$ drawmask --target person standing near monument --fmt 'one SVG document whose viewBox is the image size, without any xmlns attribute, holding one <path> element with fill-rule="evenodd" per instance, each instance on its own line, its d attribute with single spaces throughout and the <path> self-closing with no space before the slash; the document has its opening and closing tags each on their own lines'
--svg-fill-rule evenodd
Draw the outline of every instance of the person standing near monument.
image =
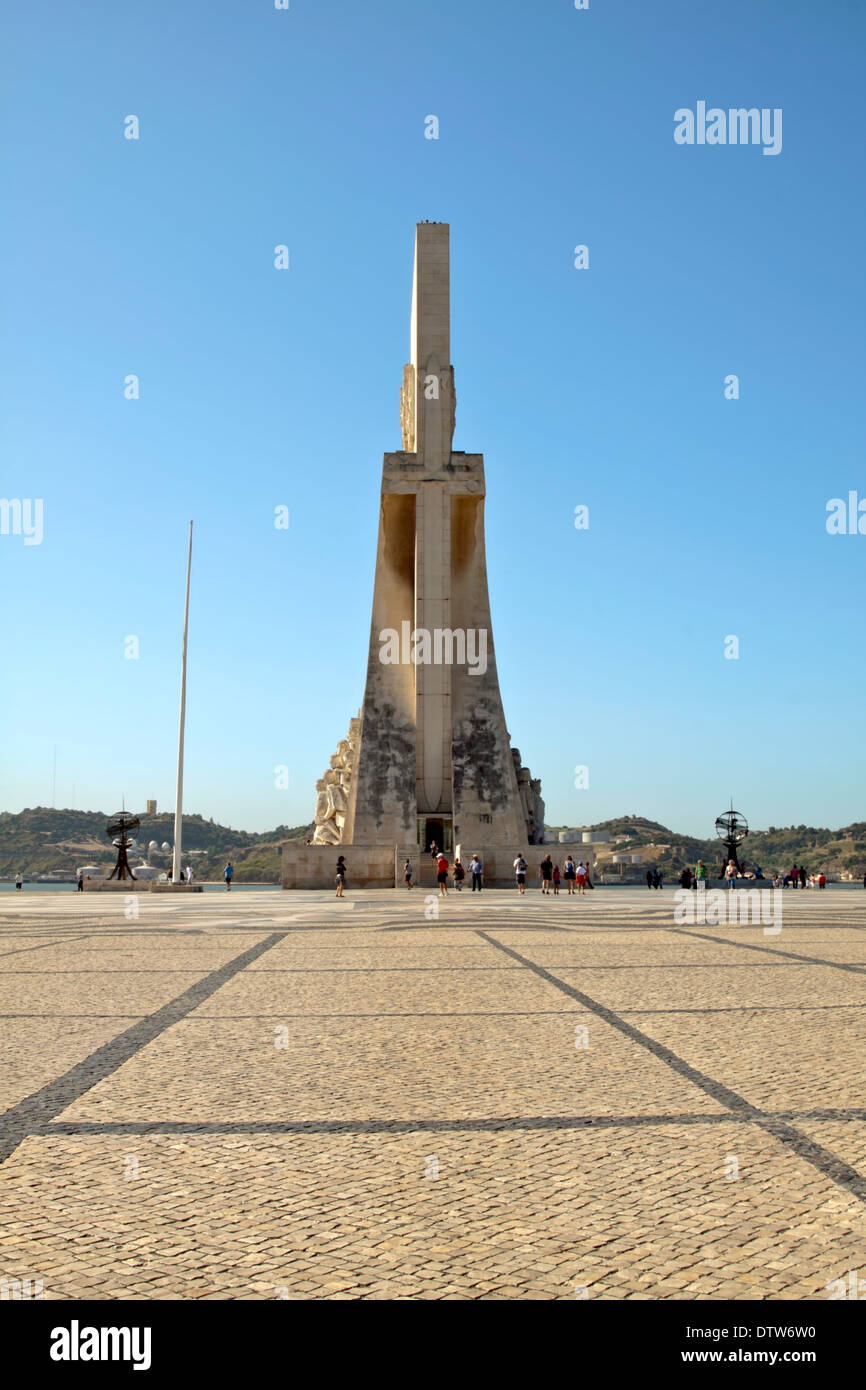
<svg viewBox="0 0 866 1390">
<path fill-rule="evenodd" d="M 542 882 L 542 893 L 549 895 L 552 878 L 552 873 L 553 865 L 549 854 L 546 854 L 539 865 L 539 872 Z"/>
<path fill-rule="evenodd" d="M 234 870 L 231 861 L 227 861 L 224 871 L 224 877 L 227 891 L 231 891 L 231 884 Z"/>
<path fill-rule="evenodd" d="M 576 867 L 570 852 L 565 862 L 564 869 L 564 877 L 566 882 L 568 894 L 573 896 L 575 889 L 576 871 Z"/>
<path fill-rule="evenodd" d="M 437 879 L 439 886 L 439 896 L 447 896 L 448 861 L 443 852 L 437 859 Z"/>
<path fill-rule="evenodd" d="M 515 872 L 517 890 L 520 895 L 525 895 L 525 886 L 527 863 L 521 854 L 518 854 L 513 863 L 513 867 Z"/>
<path fill-rule="evenodd" d="M 472 882 L 472 891 L 482 891 L 482 885 L 483 865 L 477 854 L 472 857 L 470 864 L 470 871 Z"/>
<path fill-rule="evenodd" d="M 344 856 L 340 855 L 336 865 L 336 874 L 335 878 L 336 884 L 336 896 L 342 899 L 346 880 L 346 866 Z"/>
<path fill-rule="evenodd" d="M 407 859 L 404 864 L 404 871 L 403 876 L 408 890 L 411 890 L 412 886 L 412 868 L 409 859 Z"/>
<path fill-rule="evenodd" d="M 733 859 L 729 859 L 728 863 L 725 869 L 725 878 L 727 881 L 729 889 L 734 889 L 737 875 L 736 866 Z"/>
</svg>

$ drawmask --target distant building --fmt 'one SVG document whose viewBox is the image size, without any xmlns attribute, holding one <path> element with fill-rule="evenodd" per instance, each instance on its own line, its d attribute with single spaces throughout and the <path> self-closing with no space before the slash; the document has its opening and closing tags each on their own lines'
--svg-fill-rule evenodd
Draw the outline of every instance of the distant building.
<svg viewBox="0 0 866 1390">
<path fill-rule="evenodd" d="M 606 830 L 597 830 L 582 828 L 568 828 L 557 833 L 558 843 L 565 844 L 602 845 L 610 842 L 610 832 Z"/>
<path fill-rule="evenodd" d="M 157 813 L 157 801 L 154 799 L 146 801 L 146 814 L 150 816 L 155 816 Z"/>
</svg>

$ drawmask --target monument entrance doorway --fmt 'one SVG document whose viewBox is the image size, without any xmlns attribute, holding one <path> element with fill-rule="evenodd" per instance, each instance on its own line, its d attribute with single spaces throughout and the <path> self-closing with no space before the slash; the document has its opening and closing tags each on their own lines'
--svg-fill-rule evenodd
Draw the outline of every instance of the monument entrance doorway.
<svg viewBox="0 0 866 1390">
<path fill-rule="evenodd" d="M 434 817 L 418 817 L 418 843 L 422 852 L 429 853 L 432 844 L 449 855 L 453 847 L 452 821 L 450 817 L 436 816 Z"/>
</svg>

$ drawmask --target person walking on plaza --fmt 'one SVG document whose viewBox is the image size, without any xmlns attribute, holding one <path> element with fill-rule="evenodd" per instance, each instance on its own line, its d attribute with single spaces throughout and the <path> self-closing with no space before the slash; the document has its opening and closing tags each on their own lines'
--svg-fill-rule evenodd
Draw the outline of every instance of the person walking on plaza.
<svg viewBox="0 0 866 1390">
<path fill-rule="evenodd" d="M 578 894 L 583 894 L 586 886 L 587 872 L 587 868 L 583 861 L 579 861 L 576 867 L 576 884 Z"/>
<path fill-rule="evenodd" d="M 800 886 L 803 890 L 806 888 L 807 872 L 804 866 L 801 865 L 798 872 Z"/>
<path fill-rule="evenodd" d="M 517 890 L 520 895 L 525 895 L 525 887 L 527 862 L 519 852 L 513 863 L 513 867 L 515 872 Z"/>
<path fill-rule="evenodd" d="M 483 865 L 477 854 L 472 857 L 470 864 L 470 872 L 472 883 L 472 891 L 481 891 L 482 887 Z"/>
<path fill-rule="evenodd" d="M 412 869 L 409 859 L 407 859 L 404 864 L 404 869 L 403 876 L 408 890 L 411 890 L 412 886 Z"/>
<path fill-rule="evenodd" d="M 566 859 L 564 867 L 564 876 L 566 883 L 568 895 L 573 895 L 575 890 L 576 867 L 570 852 Z"/>
<path fill-rule="evenodd" d="M 817 878 L 817 883 L 819 890 L 825 889 L 826 885 L 826 876 L 822 871 Z"/>
<path fill-rule="evenodd" d="M 231 885 L 234 871 L 231 861 L 227 861 L 224 871 L 224 877 L 227 891 L 231 891 Z"/>
<path fill-rule="evenodd" d="M 708 872 L 703 860 L 699 858 L 695 871 L 695 884 L 696 888 L 707 888 Z"/>
<path fill-rule="evenodd" d="M 798 867 L 795 863 L 791 869 L 789 875 L 790 882 L 792 887 L 796 888 L 799 881 L 799 872 Z"/>
<path fill-rule="evenodd" d="M 725 869 L 725 877 L 729 889 L 734 889 L 737 873 L 736 866 L 733 859 L 729 859 L 728 863 Z"/>
<path fill-rule="evenodd" d="M 542 892 L 549 895 L 551 884 L 553 867 L 551 858 L 548 853 L 542 860 L 539 866 L 539 872 L 542 882 Z"/>
<path fill-rule="evenodd" d="M 653 871 L 649 868 L 648 868 L 645 875 L 646 879 L 647 888 L 652 889 L 654 885 L 653 880 Z"/>
<path fill-rule="evenodd" d="M 455 859 L 453 872 L 454 876 L 454 882 L 456 891 L 461 892 L 465 875 L 465 871 L 459 859 Z"/>
<path fill-rule="evenodd" d="M 552 877 L 554 895 L 558 895 L 559 893 L 561 877 L 559 865 L 554 863 Z"/>
<path fill-rule="evenodd" d="M 690 867 L 686 866 L 681 871 L 679 880 L 682 888 L 686 889 L 690 889 L 692 885 L 692 873 Z"/>
<path fill-rule="evenodd" d="M 335 877 L 336 885 L 336 892 L 335 896 L 342 899 L 344 892 L 347 871 L 344 856 L 340 855 L 337 860 Z"/>
<path fill-rule="evenodd" d="M 189 862 L 186 867 L 185 874 L 185 878 L 187 885 L 191 885 L 193 878 L 193 871 L 192 866 Z"/>
<path fill-rule="evenodd" d="M 83 873 L 79 871 L 77 879 L 77 891 L 82 892 L 84 891 L 84 877 Z"/>
<path fill-rule="evenodd" d="M 448 861 L 444 853 L 440 853 L 437 860 L 437 879 L 439 886 L 439 896 L 447 896 Z"/>
<path fill-rule="evenodd" d="M 17 871 L 15 882 L 16 890 L 22 890 L 23 884 L 23 877 L 21 871 Z"/>
</svg>

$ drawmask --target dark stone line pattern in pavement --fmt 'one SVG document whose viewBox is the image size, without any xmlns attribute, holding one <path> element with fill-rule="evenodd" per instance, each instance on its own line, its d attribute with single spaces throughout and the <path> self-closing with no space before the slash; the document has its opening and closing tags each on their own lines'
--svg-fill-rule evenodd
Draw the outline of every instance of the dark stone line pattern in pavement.
<svg viewBox="0 0 866 1390">
<path fill-rule="evenodd" d="M 446 1133 L 608 1128 L 652 1127 L 664 1125 L 752 1124 L 756 1116 L 725 1111 L 717 1114 L 694 1113 L 611 1116 L 538 1116 L 455 1119 L 271 1121 L 74 1121 L 52 1120 L 38 1128 L 39 1135 L 82 1136 L 196 1134 L 348 1134 L 438 1132 Z M 866 1118 L 866 1109 L 830 1109 L 801 1112 L 758 1112 L 761 1118 L 774 1121 L 819 1121 L 860 1122 Z"/>
<path fill-rule="evenodd" d="M 866 974 L 866 966 L 826 960 L 822 957 L 808 956 L 776 948 L 735 941 L 703 933 L 694 932 L 679 928 L 669 928 L 668 930 L 675 934 L 713 942 L 741 949 L 781 956 L 795 963 L 814 964 L 859 974 Z"/>
<path fill-rule="evenodd" d="M 4 959 L 9 956 L 27 952 L 36 951 L 89 939 L 90 934 L 78 934 L 74 936 L 64 935 L 56 940 L 25 947 L 16 948 L 12 950 L 0 952 L 0 959 Z"/>
<path fill-rule="evenodd" d="M 285 938 L 285 932 L 273 932 L 260 942 L 209 974 L 171 1001 L 99 1048 L 64 1074 L 22 1100 L 4 1114 L 0 1134 L 0 1163 L 8 1159 L 23 1140 L 120 1067 L 150 1042 L 202 1004 L 234 976 Z"/>
<path fill-rule="evenodd" d="M 675 1072 L 736 1114 L 752 1120 L 839 1186 L 849 1191 L 866 1205 L 866 1179 L 854 1168 L 785 1122 L 765 1113 L 722 1083 L 704 1074 L 658 1042 L 629 1023 L 612 1010 L 561 980 L 545 969 L 479 929 L 478 934 L 492 946 L 521 962 L 528 969 L 577 1002 L 663 1062 Z"/>
<path fill-rule="evenodd" d="M 517 968 L 511 965 L 491 967 L 460 966 L 409 967 L 318 967 L 310 969 L 288 968 L 267 969 L 256 973 L 264 975 L 279 974 L 303 975 L 326 974 L 389 974 L 436 973 L 514 972 Z M 102 975 L 119 974 L 124 975 L 189 973 L 188 970 L 170 968 L 158 969 L 136 967 L 128 969 L 119 968 L 103 969 L 64 969 L 56 971 L 57 976 L 98 974 Z M 44 975 L 44 971 L 22 969 L 6 971 L 4 975 Z"/>
<path fill-rule="evenodd" d="M 639 971 L 685 969 L 762 969 L 791 967 L 800 963 L 828 965 L 858 973 L 866 973 L 866 967 L 814 958 L 796 957 L 789 962 L 716 962 L 700 964 L 644 965 L 592 965 L 581 963 L 548 964 L 550 969 L 578 969 L 582 972 L 632 970 Z M 460 973 L 500 973 L 517 970 L 517 966 L 461 966 L 383 967 L 316 967 L 310 968 L 278 967 L 264 969 L 256 973 L 263 975 L 372 974 Z M 138 975 L 157 974 L 162 975 L 190 973 L 185 969 L 135 967 L 126 969 L 122 967 L 98 969 L 74 968 L 57 969 L 56 975 Z M 4 970 L 4 976 L 34 975 L 41 976 L 46 972 L 33 969 Z M 739 943 L 731 942 L 731 946 L 738 947 Z"/>
<path fill-rule="evenodd" d="M 801 1013 L 866 1008 L 866 1004 L 845 1003 L 826 1005 L 779 1005 L 751 1004 L 721 1007 L 691 1008 L 623 1008 L 619 1010 L 620 1016 L 648 1016 L 725 1014 L 740 1012 L 754 1014 L 781 1012 Z M 584 1010 L 552 1010 L 424 1011 L 414 1010 L 410 1012 L 389 1011 L 388 1018 L 492 1018 L 546 1017 L 561 1018 L 576 1015 Z M 88 1013 L 63 1014 L 49 1013 L 0 1013 L 0 1019 L 77 1019 L 100 1020 L 115 1018 L 128 1018 L 129 1014 L 94 1014 Z M 380 1019 L 382 1014 L 349 1012 L 333 1013 L 317 1012 L 313 1013 L 293 1012 L 293 1019 Z M 220 1022 L 285 1018 L 285 1010 L 277 1012 L 264 1011 L 253 1014 L 218 1014 Z M 214 1015 L 186 1019 L 188 1023 L 213 1023 Z"/>
<path fill-rule="evenodd" d="M 66 1109 L 45 1106 L 0 1176 L 5 1274 L 39 1274 L 50 1299 L 573 1298 L 578 1287 L 595 1299 L 824 1299 L 832 1279 L 861 1265 L 866 1205 L 826 1164 L 839 1154 L 866 1181 L 866 1107 L 859 1044 L 866 989 L 822 966 L 856 962 L 865 937 L 817 926 L 816 895 L 792 896 L 778 955 L 740 948 L 766 939 L 755 930 L 674 931 L 672 895 L 650 907 L 611 892 L 612 913 L 595 893 L 574 912 L 538 896 L 485 895 L 484 905 L 451 896 L 434 924 L 421 925 L 422 895 L 402 896 L 399 926 L 396 894 L 371 893 L 371 912 L 299 911 L 294 896 L 263 902 L 203 895 L 179 910 L 143 902 L 139 921 L 95 930 L 81 900 L 65 901 L 55 920 L 77 921 L 80 930 L 22 970 L 11 955 L 7 1023 L 2 1056 L 9 1061 L 10 1104 L 112 1044 L 117 1007 L 135 1003 L 118 1023 L 121 1036 L 186 988 L 273 932 L 284 939 L 104 1078 L 94 1073 Z M 60 933 L 21 928 L 0 949 L 43 947 Z M 696 1069 L 733 1087 L 720 1102 L 694 1081 Z M 292 1046 L 281 1053 L 267 1024 L 287 1022 Z M 581 1052 L 572 1032 L 578 1022 L 589 1023 L 593 1049 Z M 102 990 L 92 970 L 65 972 L 83 961 L 106 966 Z M 571 985 L 594 992 L 595 1010 L 568 995 Z M 851 904 L 866 919 L 866 893 Z"/>
</svg>

